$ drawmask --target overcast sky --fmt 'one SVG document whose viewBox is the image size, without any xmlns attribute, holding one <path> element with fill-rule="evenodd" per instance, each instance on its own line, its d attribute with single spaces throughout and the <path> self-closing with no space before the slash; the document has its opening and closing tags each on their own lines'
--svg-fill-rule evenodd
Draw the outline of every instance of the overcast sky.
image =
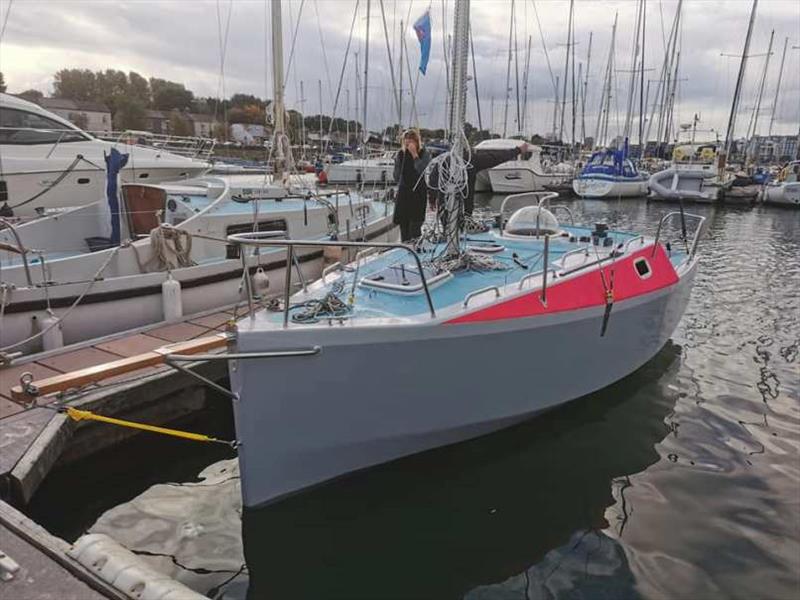
<svg viewBox="0 0 800 600">
<path fill-rule="evenodd" d="M 54 71 L 66 67 L 128 70 L 181 82 L 198 95 L 218 96 L 222 93 L 220 57 L 224 46 L 224 94 L 242 92 L 271 97 L 268 4 L 265 0 L 0 0 L 0 29 L 8 16 L 0 47 L 0 65 L 11 93 L 33 88 L 50 93 Z M 752 2 L 748 0 L 684 0 L 680 41 L 680 80 L 676 105 L 679 122 L 686 122 L 699 112 L 703 127 L 724 130 L 739 62 L 722 54 L 741 54 Z M 287 105 L 301 109 L 300 81 L 304 82 L 306 114 L 319 113 L 318 81 L 322 81 L 322 111 L 331 111 L 357 0 L 287 0 L 283 1 L 284 55 L 288 65 L 298 14 L 302 5 L 294 59 L 287 83 Z M 796 0 L 760 0 L 751 49 L 747 73 L 737 133 L 742 136 L 747 129 L 764 65 L 770 31 L 775 29 L 775 42 L 768 72 L 758 131 L 767 133 L 785 37 L 790 39 L 773 133 L 798 133 L 800 110 L 800 3 Z M 624 119 L 628 79 L 633 43 L 636 1 L 577 1 L 575 9 L 576 62 L 586 68 L 589 33 L 593 32 L 586 112 L 586 135 L 594 133 L 615 10 L 620 13 L 615 58 L 618 71 L 609 129 L 615 132 L 617 117 Z M 569 1 L 563 0 L 516 0 L 516 31 L 521 89 L 528 36 L 532 37 L 525 132 L 544 134 L 552 128 L 553 88 L 534 11 L 538 12 L 546 49 L 555 75 L 563 73 Z M 502 134 L 506 101 L 505 91 L 511 0 L 472 0 L 472 23 L 483 124 Z M 444 125 L 445 88 L 443 35 L 452 28 L 453 0 L 384 0 L 386 18 L 396 71 L 401 19 L 414 21 L 430 6 L 433 25 L 433 47 L 427 75 L 418 79 L 417 103 L 420 125 L 439 128 Z M 368 123 L 373 129 L 396 120 L 379 0 L 371 1 Z M 678 0 L 647 0 L 646 57 L 647 78 L 658 79 L 664 52 L 664 32 L 669 32 Z M 363 68 L 367 0 L 361 0 L 353 44 Z M 343 89 L 349 90 L 350 114 L 356 116 L 355 56 L 350 52 Z M 412 28 L 403 28 L 415 82 L 420 49 Z M 509 134 L 516 131 L 516 92 L 511 89 L 506 128 Z M 412 110 L 407 76 L 404 72 L 404 121 Z M 468 120 L 477 125 L 475 98 L 471 89 Z M 343 90 L 337 115 L 345 115 L 348 97 Z M 227 45 L 221 42 L 227 26 Z"/>
</svg>

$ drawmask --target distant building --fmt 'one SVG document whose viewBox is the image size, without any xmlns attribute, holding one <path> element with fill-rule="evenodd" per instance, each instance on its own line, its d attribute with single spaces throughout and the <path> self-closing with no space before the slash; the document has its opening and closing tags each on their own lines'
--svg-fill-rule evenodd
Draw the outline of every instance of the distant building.
<svg viewBox="0 0 800 600">
<path fill-rule="evenodd" d="M 111 112 L 104 104 L 95 102 L 73 100 L 64 98 L 42 98 L 37 102 L 40 106 L 68 120 L 82 129 L 91 132 L 110 132 L 112 128 Z"/>
<path fill-rule="evenodd" d="M 214 137 L 214 128 L 215 122 L 213 116 L 204 114 L 194 113 L 187 113 L 187 116 L 193 126 L 195 136 L 206 138 L 210 138 Z"/>
<path fill-rule="evenodd" d="M 168 134 L 170 131 L 170 118 L 168 113 L 155 110 L 146 110 L 145 112 L 146 130 L 156 134 Z"/>
<path fill-rule="evenodd" d="M 246 146 L 263 145 L 268 136 L 264 125 L 235 123 L 230 126 L 230 135 L 232 140 Z"/>
<path fill-rule="evenodd" d="M 755 136 L 750 140 L 749 153 L 760 163 L 784 163 L 798 158 L 798 135 L 774 135 L 772 136 Z"/>
</svg>

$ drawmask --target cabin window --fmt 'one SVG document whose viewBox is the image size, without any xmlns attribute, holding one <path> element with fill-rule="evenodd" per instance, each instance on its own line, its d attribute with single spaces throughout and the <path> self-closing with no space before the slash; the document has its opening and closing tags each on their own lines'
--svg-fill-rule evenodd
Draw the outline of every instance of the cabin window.
<svg viewBox="0 0 800 600">
<path fill-rule="evenodd" d="M 90 139 L 79 130 L 62 123 L 31 112 L 5 107 L 0 107 L 0 144 L 19 145 L 47 144 L 83 141 Z"/>
<path fill-rule="evenodd" d="M 90 183 L 90 179 L 85 177 L 83 177 L 77 179 L 77 183 L 83 185 Z"/>
<path fill-rule="evenodd" d="M 141 173 L 137 176 L 141 179 L 145 179 L 149 178 L 149 173 L 143 172 L 145 173 Z"/>
<path fill-rule="evenodd" d="M 257 232 L 280 231 L 287 232 L 287 224 L 285 219 L 271 219 L 269 220 L 262 220 L 258 222 Z M 243 223 L 228 226 L 226 230 L 226 235 L 230 235 L 253 232 L 253 227 L 252 223 Z"/>
<path fill-rule="evenodd" d="M 650 266 L 646 258 L 639 258 L 634 261 L 634 267 L 637 273 L 641 279 L 647 279 L 652 273 Z"/>
</svg>

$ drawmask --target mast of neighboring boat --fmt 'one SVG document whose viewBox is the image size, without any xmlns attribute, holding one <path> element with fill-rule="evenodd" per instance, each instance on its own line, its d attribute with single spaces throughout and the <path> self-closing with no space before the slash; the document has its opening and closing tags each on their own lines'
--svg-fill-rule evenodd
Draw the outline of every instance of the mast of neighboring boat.
<svg viewBox="0 0 800 600">
<path fill-rule="evenodd" d="M 784 44 L 777 82 L 774 99 L 771 111 L 771 116 L 768 131 L 768 136 L 771 136 L 778 104 L 779 97 L 787 49 L 789 38 L 786 36 Z"/>
<path fill-rule="evenodd" d="M 760 109 L 765 85 L 766 77 L 768 71 L 775 31 L 774 28 L 771 32 L 768 47 L 757 96 L 757 100 L 752 113 L 746 137 L 748 143 L 745 155 L 745 164 L 747 164 L 750 153 L 750 140 L 756 138 Z M 753 150 L 754 154 L 758 155 L 758 148 L 754 146 Z"/>
<path fill-rule="evenodd" d="M 478 82 L 474 48 L 474 43 L 470 27 L 470 45 L 472 62 L 473 80 L 476 102 L 478 123 L 479 131 L 483 131 L 482 119 L 480 102 L 480 98 L 478 86 Z M 526 78 L 527 76 L 527 70 L 526 72 Z M 527 87 L 526 92 L 527 94 Z"/>
<path fill-rule="evenodd" d="M 354 121 L 355 129 L 355 138 L 357 145 L 361 139 L 359 131 L 359 119 L 361 115 L 359 101 L 360 95 L 359 91 L 360 83 L 360 73 L 359 52 L 354 52 L 355 64 L 354 63 L 355 105 L 355 113 L 356 117 Z"/>
<path fill-rule="evenodd" d="M 402 128 L 402 114 L 395 76 L 388 30 L 385 13 L 384 1 L 380 0 L 381 15 L 387 52 L 387 56 L 391 80 L 393 97 L 395 101 L 395 105 L 398 115 L 398 123 Z"/>
<path fill-rule="evenodd" d="M 503 138 L 507 138 L 507 126 L 510 95 L 510 84 L 512 57 L 513 28 L 514 20 L 514 12 L 515 2 L 512 0 L 511 5 L 511 9 L 509 23 L 508 51 L 507 56 L 507 70 L 505 88 L 505 98 L 503 124 Z"/>
<path fill-rule="evenodd" d="M 398 124 L 401 130 L 403 129 L 403 122 L 402 118 L 403 114 L 403 58 L 405 46 L 404 23 L 402 19 L 400 21 L 400 38 L 399 61 L 399 91 L 398 95 L 399 99 L 399 106 L 398 110 L 399 114 L 399 122 Z"/>
<path fill-rule="evenodd" d="M 733 143 L 733 136 L 735 132 L 736 119 L 742 88 L 746 66 L 754 25 L 758 2 L 758 0 L 753 0 L 752 8 L 739 69 L 726 131 L 725 145 L 723 153 L 720 157 L 718 165 L 719 175 L 721 176 Z"/>
<path fill-rule="evenodd" d="M 324 147 L 328 145 L 324 143 L 323 136 L 323 113 L 322 90 L 322 84 L 321 79 L 318 82 L 318 90 L 319 112 L 319 139 L 320 147 Z"/>
<path fill-rule="evenodd" d="M 572 26 L 574 10 L 574 0 L 570 0 L 568 16 L 568 33 L 565 54 L 565 63 L 563 80 L 562 85 L 561 112 L 560 116 L 559 139 L 563 144 L 564 136 L 564 126 L 566 103 L 568 79 L 569 77 L 570 53 L 572 41 Z"/>
<path fill-rule="evenodd" d="M 638 0 L 637 4 L 636 19 L 636 26 L 634 34 L 633 46 L 631 50 L 631 57 L 630 80 L 628 92 L 626 114 L 623 132 L 623 138 L 630 138 L 633 119 L 634 101 L 637 77 L 639 73 L 638 65 L 640 48 L 640 39 L 642 26 L 643 0 Z"/>
<path fill-rule="evenodd" d="M 528 86 L 531 50 L 532 36 L 529 35 L 528 40 L 526 56 L 523 79 L 523 92 L 522 115 L 522 121 L 519 129 L 525 134 L 525 126 L 527 118 L 528 106 Z"/>
<path fill-rule="evenodd" d="M 581 134 L 582 144 L 586 143 L 585 112 L 588 87 L 589 73 L 591 61 L 591 52 L 592 48 L 593 32 L 590 30 L 587 55 L 585 78 L 583 85 L 583 89 L 581 99 Z"/>
<path fill-rule="evenodd" d="M 305 159 L 306 139 L 305 116 L 305 104 L 304 85 L 304 81 L 300 79 L 300 95 L 301 117 L 301 140 L 302 150 L 301 154 L 304 160 Z"/>
<path fill-rule="evenodd" d="M 281 10 L 281 0 L 272 0 L 272 34 L 273 76 L 274 112 L 275 127 L 273 139 L 277 148 L 272 147 L 275 154 L 273 182 L 282 180 L 285 160 L 283 137 L 285 133 L 285 121 L 283 67 L 283 44 Z"/>
<path fill-rule="evenodd" d="M 615 13 L 615 18 L 612 28 L 612 32 L 607 63 L 604 76 L 603 89 L 601 95 L 600 106 L 598 116 L 595 139 L 595 146 L 600 147 L 607 137 L 608 122 L 610 110 L 611 94 L 614 65 L 615 43 L 618 20 L 618 13 Z"/>
<path fill-rule="evenodd" d="M 521 133 L 520 97 L 520 95 L 518 53 L 517 32 L 515 19 L 513 28 L 514 34 L 514 57 L 515 79 L 516 114 L 517 132 Z"/>
<path fill-rule="evenodd" d="M 644 92 L 646 38 L 646 0 L 642 0 L 642 45 L 640 67 L 640 75 L 639 122 L 639 129 L 638 133 L 639 141 L 639 158 L 643 159 L 645 155 L 645 150 L 646 142 L 643 138 L 644 124 L 644 114 L 646 107 Z"/>
<path fill-rule="evenodd" d="M 371 0 L 367 0 L 366 19 L 365 54 L 363 98 L 363 117 L 362 132 L 363 136 L 362 151 L 362 157 L 367 158 L 367 148 L 369 137 L 369 131 L 367 122 L 368 110 L 368 89 L 369 55 L 369 44 Z"/>
</svg>

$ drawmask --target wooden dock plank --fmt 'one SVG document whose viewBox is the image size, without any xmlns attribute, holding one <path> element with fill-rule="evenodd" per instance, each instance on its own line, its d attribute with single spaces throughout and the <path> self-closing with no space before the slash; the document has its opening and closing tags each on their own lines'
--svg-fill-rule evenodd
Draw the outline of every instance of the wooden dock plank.
<svg viewBox="0 0 800 600">
<path fill-rule="evenodd" d="M 213 329 L 218 329 L 225 326 L 232 318 L 232 314 L 227 312 L 221 312 L 208 315 L 194 319 L 190 319 L 189 323 L 192 323 Z"/>
<path fill-rule="evenodd" d="M 132 343 L 115 346 L 119 352 L 127 352 L 138 346 L 145 347 L 152 345 L 152 341 L 158 341 L 156 347 L 147 351 L 109 362 L 92 366 L 65 374 L 61 374 L 49 369 L 50 373 L 42 377 L 34 375 L 34 384 L 38 391 L 38 397 L 95 383 L 99 381 L 162 364 L 164 353 L 201 353 L 220 348 L 227 344 L 228 336 L 222 332 L 200 338 L 164 345 L 163 341 L 155 338 L 131 340 L 133 338 L 148 338 L 140 334 L 117 341 Z M 14 385 L 9 378 L 9 384 L 15 386 L 11 390 L 10 399 L 20 402 L 28 402 L 33 398 L 18 385 Z M 42 369 L 47 367 L 32 363 L 15 368 L 24 373 L 24 367 L 33 365 Z M 113 342 L 100 345 L 106 347 Z"/>
<path fill-rule="evenodd" d="M 34 375 L 34 380 L 48 378 L 60 374 L 59 372 L 46 366 L 35 363 L 27 363 L 22 365 L 7 367 L 0 370 L 0 396 L 13 400 L 14 398 L 11 391 L 13 387 L 18 385 L 20 376 L 25 372 L 30 372 Z"/>
<path fill-rule="evenodd" d="M 64 373 L 119 359 L 121 355 L 112 353 L 98 348 L 90 347 L 80 349 L 36 360 L 38 364 L 43 365 L 47 367 Z"/>
<path fill-rule="evenodd" d="M 182 322 L 171 324 L 147 331 L 146 335 L 158 338 L 168 342 L 175 342 L 187 340 L 211 333 L 213 328 L 203 326 L 187 322 Z"/>
<path fill-rule="evenodd" d="M 134 335 L 97 344 L 93 347 L 124 357 L 129 357 L 148 352 L 165 345 L 165 340 L 144 334 L 136 334 Z"/>
</svg>

